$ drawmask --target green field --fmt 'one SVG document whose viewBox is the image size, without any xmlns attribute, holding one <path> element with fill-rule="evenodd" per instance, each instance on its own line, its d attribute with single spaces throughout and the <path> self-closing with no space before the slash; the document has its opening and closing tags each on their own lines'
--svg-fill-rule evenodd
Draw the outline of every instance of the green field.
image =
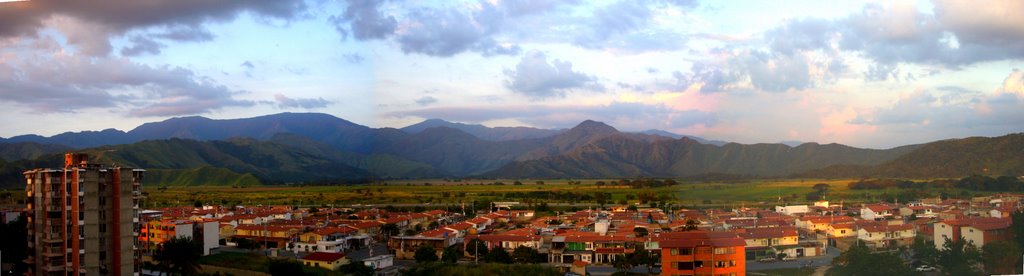
<svg viewBox="0 0 1024 276">
<path fill-rule="evenodd" d="M 738 183 L 686 183 L 665 187 L 635 189 L 628 186 L 595 185 L 597 181 L 611 182 L 611 180 L 579 180 L 580 184 L 569 184 L 567 180 L 545 180 L 543 185 L 536 184 L 536 180 L 524 181 L 522 185 L 514 185 L 515 180 L 466 180 L 457 182 L 444 180 L 426 180 L 381 182 L 370 185 L 335 186 L 283 187 L 264 186 L 260 187 L 236 188 L 217 186 L 181 187 L 170 187 L 163 189 L 147 186 L 145 190 L 149 197 L 144 203 L 144 208 L 189 205 L 199 202 L 205 204 L 240 205 L 255 205 L 344 206 L 358 204 L 390 205 L 429 204 L 433 206 L 446 205 L 458 205 L 475 201 L 517 201 L 527 203 L 574 203 L 578 206 L 591 204 L 596 205 L 596 200 L 592 198 L 595 193 L 602 192 L 610 196 L 606 201 L 607 205 L 624 202 L 639 203 L 638 193 L 647 193 L 657 197 L 651 201 L 666 201 L 679 205 L 700 207 L 705 206 L 731 207 L 746 206 L 771 206 L 781 202 L 792 203 L 808 203 L 804 196 L 813 191 L 812 186 L 817 183 L 826 183 L 832 187 L 826 199 L 839 203 L 875 202 L 885 199 L 891 199 L 901 193 L 914 193 L 918 197 L 924 196 L 935 197 L 941 192 L 956 196 L 982 194 L 958 189 L 926 189 L 902 190 L 894 188 L 874 190 L 851 190 L 846 185 L 856 180 L 809 180 L 760 180 Z M 499 181 L 504 185 L 494 185 Z"/>
<path fill-rule="evenodd" d="M 639 194 L 653 195 L 652 201 L 673 203 L 677 206 L 710 207 L 769 206 L 781 203 L 810 203 L 804 196 L 813 191 L 812 186 L 818 183 L 830 184 L 831 188 L 826 199 L 836 203 L 876 202 L 882 200 L 891 200 L 898 195 L 912 193 L 914 198 L 935 197 L 942 193 L 957 197 L 986 194 L 982 192 L 951 188 L 850 190 L 846 184 L 856 181 L 852 179 L 838 180 L 798 179 L 744 181 L 735 183 L 682 182 L 674 186 L 638 189 L 623 185 L 595 185 L 599 182 L 610 183 L 614 180 L 572 180 L 580 184 L 570 184 L 570 180 L 543 180 L 544 184 L 538 185 L 536 180 L 521 180 L 522 185 L 513 185 L 517 180 L 464 180 L 454 181 L 434 179 L 427 180 L 392 181 L 363 185 L 337 186 L 270 186 L 233 188 L 228 186 L 199 186 L 143 187 L 148 199 L 143 201 L 143 208 L 192 205 L 198 201 L 203 204 L 246 205 L 348 206 L 362 204 L 407 206 L 413 204 L 436 206 L 469 204 L 475 201 L 517 201 L 530 204 L 549 203 L 570 203 L 576 206 L 598 205 L 594 195 L 600 192 L 606 194 L 606 205 L 625 203 L 640 203 Z M 0 190 L 0 205 L 16 205 L 24 200 L 25 193 L 19 189 Z"/>
</svg>

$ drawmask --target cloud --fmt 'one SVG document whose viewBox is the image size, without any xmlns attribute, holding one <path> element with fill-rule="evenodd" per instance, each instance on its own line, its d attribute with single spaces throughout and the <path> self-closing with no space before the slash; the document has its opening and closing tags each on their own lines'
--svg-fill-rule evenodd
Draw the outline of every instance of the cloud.
<svg viewBox="0 0 1024 276">
<path fill-rule="evenodd" d="M 506 87 L 515 92 L 521 93 L 531 98 L 540 99 L 538 98 L 559 97 L 564 96 L 566 91 L 576 88 L 583 88 L 600 89 L 595 77 L 579 72 L 573 71 L 571 62 L 554 59 L 550 64 L 544 53 L 537 51 L 532 51 L 525 54 L 514 70 L 505 70 L 506 79 L 505 83 Z"/>
<path fill-rule="evenodd" d="M 418 104 L 418 105 L 423 106 L 429 105 L 437 102 L 438 100 L 435 98 L 431 96 L 424 96 L 414 101 Z"/>
<path fill-rule="evenodd" d="M 23 106 L 40 113 L 77 112 L 82 109 L 101 108 L 127 109 L 130 116 L 161 116 L 201 114 L 224 108 L 253 106 L 254 102 L 235 98 L 243 91 L 234 91 L 207 78 L 195 75 L 192 71 L 178 67 L 156 67 L 134 63 L 124 58 L 96 57 L 68 54 L 57 45 L 49 49 L 8 48 L 11 52 L 38 51 L 32 54 L 14 55 L 0 64 L 0 101 L 12 103 Z M 25 46 L 47 45 L 47 42 L 35 42 Z"/>
<path fill-rule="evenodd" d="M 305 9 L 305 4 L 301 1 L 160 1 L 102 0 L 85 2 L 50 0 L 35 0 L 15 3 L 6 3 L 0 11 L 0 38 L 33 35 L 48 24 L 54 25 L 80 53 L 97 56 L 106 55 L 112 50 L 108 41 L 110 37 L 122 35 L 131 30 L 139 30 L 144 32 L 148 27 L 166 30 L 152 37 L 178 41 L 200 41 L 209 40 L 213 36 L 200 26 L 208 22 L 222 22 L 232 20 L 241 12 L 248 12 L 262 17 L 284 19 L 292 19 Z"/>
<path fill-rule="evenodd" d="M 286 96 L 282 94 L 275 94 L 274 98 L 276 103 L 279 108 L 301 108 L 306 109 L 323 108 L 332 103 L 329 101 L 322 98 L 291 98 Z"/>
<path fill-rule="evenodd" d="M 250 69 L 251 69 L 255 68 L 254 64 L 248 60 L 239 65 L 241 66 Z"/>
<path fill-rule="evenodd" d="M 343 39 L 348 37 L 350 31 L 357 40 L 365 40 L 384 39 L 393 34 L 399 22 L 392 16 L 383 14 L 378 8 L 386 1 L 366 0 L 348 0 L 346 10 L 339 16 L 331 16 L 329 20 L 335 27 L 338 32 L 342 35 Z"/>
<path fill-rule="evenodd" d="M 362 63 L 365 59 L 362 55 L 356 53 L 353 53 L 349 54 L 344 54 L 342 57 L 346 62 L 354 64 L 358 64 Z"/>
<path fill-rule="evenodd" d="M 397 35 L 396 39 L 404 53 L 418 53 L 432 56 L 447 57 L 463 52 L 472 50 L 486 55 L 517 55 L 521 49 L 515 45 L 504 45 L 495 41 L 492 36 L 500 30 L 505 19 L 503 12 L 496 7 L 486 3 L 481 3 L 481 7 L 472 13 L 467 13 L 460 9 L 422 9 L 411 12 L 403 25 L 408 25 Z"/>
<path fill-rule="evenodd" d="M 120 52 L 122 56 L 138 56 L 144 54 L 153 54 L 151 55 L 159 54 L 164 45 L 149 38 L 140 36 L 132 36 L 129 40 L 133 45 L 127 48 L 123 48 Z"/>
<path fill-rule="evenodd" d="M 814 18 L 794 20 L 764 34 L 773 52 L 789 54 L 801 50 L 817 50 L 831 52 L 839 50 L 857 53 L 878 64 L 865 74 L 868 80 L 898 79 L 891 76 L 898 63 L 931 64 L 956 68 L 981 62 L 1024 58 L 1024 19 L 1006 11 L 1024 9 L 1024 3 L 1010 0 L 993 2 L 982 5 L 966 1 L 942 0 L 935 2 L 935 14 L 921 12 L 914 2 L 900 1 L 890 2 L 885 5 L 866 4 L 860 13 L 832 20 Z"/>
<path fill-rule="evenodd" d="M 1003 93 L 1015 94 L 1024 97 L 1024 72 L 1018 69 L 1014 69 L 1008 77 L 1004 81 L 1002 85 L 997 91 Z"/>
<path fill-rule="evenodd" d="M 493 120 L 514 119 L 537 127 L 548 128 L 560 128 L 571 127 L 585 120 L 596 120 L 605 122 L 617 127 L 626 127 L 630 130 L 661 129 L 678 129 L 696 126 L 711 126 L 716 124 L 717 118 L 714 114 L 696 110 L 676 110 L 661 104 L 652 104 L 617 102 L 613 102 L 605 105 L 539 105 L 517 106 L 487 107 L 438 107 L 388 113 L 387 116 L 402 117 L 413 116 L 423 118 L 442 118 L 449 120 L 471 123 L 480 123 Z"/>
<path fill-rule="evenodd" d="M 999 134 L 1020 131 L 1020 127 L 1024 123 L 1024 73 L 1018 70 L 1013 70 L 1000 86 L 995 89 L 995 93 L 984 93 L 968 90 L 958 87 L 939 87 L 937 92 L 922 89 L 904 95 L 891 106 L 877 108 L 857 118 L 854 122 L 860 124 L 878 126 L 894 131 L 941 131 L 947 133 L 961 133 L 965 135 L 978 135 L 982 133 Z"/>
</svg>

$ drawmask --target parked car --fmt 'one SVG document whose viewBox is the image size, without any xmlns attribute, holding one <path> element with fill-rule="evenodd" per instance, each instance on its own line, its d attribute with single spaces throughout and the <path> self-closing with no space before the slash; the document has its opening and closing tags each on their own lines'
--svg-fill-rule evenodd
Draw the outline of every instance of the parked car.
<svg viewBox="0 0 1024 276">
<path fill-rule="evenodd" d="M 936 269 L 937 268 L 926 265 L 922 265 L 918 267 L 917 266 L 916 271 L 922 272 L 926 272 L 935 271 Z"/>
</svg>

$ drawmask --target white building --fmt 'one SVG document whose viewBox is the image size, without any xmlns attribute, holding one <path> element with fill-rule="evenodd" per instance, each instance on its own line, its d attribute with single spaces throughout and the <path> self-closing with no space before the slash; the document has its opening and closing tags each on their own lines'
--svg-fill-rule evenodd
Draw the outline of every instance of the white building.
<svg viewBox="0 0 1024 276">
<path fill-rule="evenodd" d="M 807 205 L 789 205 L 787 206 L 775 206 L 775 212 L 787 215 L 792 215 L 806 213 L 810 210 Z"/>
</svg>

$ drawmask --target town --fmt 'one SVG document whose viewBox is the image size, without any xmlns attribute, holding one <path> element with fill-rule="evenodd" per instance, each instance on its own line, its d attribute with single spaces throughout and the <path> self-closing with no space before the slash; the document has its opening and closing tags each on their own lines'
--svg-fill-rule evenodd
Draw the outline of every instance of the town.
<svg viewBox="0 0 1024 276">
<path fill-rule="evenodd" d="M 97 269 L 125 268 L 150 276 L 164 272 L 248 275 L 254 273 L 278 274 L 285 268 L 301 274 L 303 268 L 353 274 L 397 275 L 437 263 L 497 263 L 542 264 L 544 271 L 573 275 L 609 275 L 616 273 L 679 275 L 758 275 L 758 271 L 820 275 L 834 266 L 855 265 L 853 259 L 836 257 L 859 250 L 895 258 L 904 271 L 935 273 L 939 269 L 964 269 L 936 256 L 951 250 L 984 252 L 983 270 L 988 273 L 1012 273 L 1019 259 L 1012 256 L 989 256 L 1000 246 L 1016 247 L 1021 208 L 1024 194 L 998 193 L 959 199 L 923 198 L 908 202 L 875 202 L 848 204 L 819 200 L 804 204 L 791 204 L 769 207 L 713 208 L 698 209 L 655 207 L 640 203 L 600 205 L 581 210 L 551 210 L 549 206 L 532 206 L 519 202 L 491 202 L 486 209 L 451 208 L 447 210 L 366 206 L 328 207 L 203 205 L 139 209 L 139 201 L 144 200 L 137 181 L 143 178 L 144 170 L 110 168 L 88 163 L 88 155 L 67 154 L 70 179 L 80 180 L 79 195 L 51 191 L 50 182 L 69 175 L 60 170 L 30 170 L 28 195 L 39 203 L 24 209 L 9 209 L 2 212 L 5 225 L 28 216 L 30 247 L 41 249 L 27 256 L 28 271 L 61 271 L 65 267 L 51 265 L 64 255 L 51 255 L 51 248 L 83 248 L 79 260 L 95 258 L 87 249 L 95 241 L 117 241 L 118 247 L 135 253 Z M 191 267 L 175 264 L 181 261 L 167 256 L 168 244 L 184 243 L 199 249 Z M 84 207 L 78 220 L 52 215 L 63 206 L 50 204 L 50 200 L 67 197 Z M 96 193 L 94 184 L 127 180 L 108 197 L 84 198 Z M 61 235 L 84 237 L 65 244 Z M 103 219 L 108 211 L 126 220 Z M 69 225 L 69 234 L 60 233 L 61 224 Z M 107 231 L 106 227 L 131 233 Z M 122 207 L 113 202 L 132 203 Z M 966 263 L 967 270 L 978 265 Z M 101 248 L 100 263 L 105 259 Z"/>
</svg>

